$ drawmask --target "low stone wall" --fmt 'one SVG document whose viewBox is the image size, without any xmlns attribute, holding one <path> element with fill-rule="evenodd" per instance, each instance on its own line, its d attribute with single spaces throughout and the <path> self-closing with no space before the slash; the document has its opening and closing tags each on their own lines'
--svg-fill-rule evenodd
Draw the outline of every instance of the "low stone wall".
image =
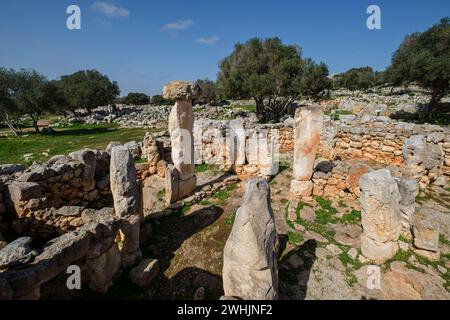
<svg viewBox="0 0 450 320">
<path fill-rule="evenodd" d="M 114 217 L 114 210 L 106 208 L 99 211 L 87 209 L 81 214 L 84 225 L 76 230 L 67 233 L 50 241 L 40 249 L 34 250 L 30 248 L 31 238 L 20 238 L 11 243 L 0 252 L 0 259 L 3 263 L 0 267 L 0 300 L 9 299 L 40 299 L 40 287 L 56 277 L 63 274 L 68 278 L 67 268 L 72 265 L 78 266 L 83 275 L 82 279 L 83 283 L 87 283 L 92 290 L 103 293 L 109 289 L 114 278 L 121 268 L 121 255 L 115 239 L 120 227 L 120 220 Z"/>
<path fill-rule="evenodd" d="M 321 161 L 316 164 L 312 180 L 314 184 L 313 191 L 313 196 L 322 196 L 328 198 L 336 198 L 342 196 L 344 192 L 349 192 L 358 197 L 360 196 L 359 179 L 365 174 L 373 170 L 367 161 L 355 160 L 350 160 L 348 161 L 337 161 L 333 162 L 329 161 Z"/>
<path fill-rule="evenodd" d="M 266 124 L 262 125 L 246 124 L 241 118 L 236 120 L 226 121 L 204 120 L 196 121 L 194 127 L 194 141 L 195 163 L 198 164 L 206 163 L 219 165 L 226 169 L 234 168 L 240 179 L 246 179 L 257 176 L 270 176 L 278 173 L 278 156 L 280 152 L 286 152 L 293 148 L 293 131 L 283 124 Z M 282 141 L 282 145 L 277 145 L 275 141 Z"/>
<path fill-rule="evenodd" d="M 110 194 L 109 185 L 109 154 L 102 151 L 86 149 L 72 153 L 67 156 L 58 156 L 54 157 L 44 164 L 35 164 L 22 173 L 8 179 L 3 196 L 6 206 L 3 216 L 9 213 L 9 230 L 5 230 L 5 224 L 1 230 L 6 233 L 10 231 L 17 235 L 23 234 L 41 237 L 45 239 L 73 230 L 83 223 L 75 216 L 101 196 Z"/>
<path fill-rule="evenodd" d="M 449 131 L 439 126 L 431 125 L 422 125 L 400 122 L 395 121 L 385 117 L 374 117 L 366 116 L 357 121 L 354 116 L 341 116 L 341 120 L 336 123 L 338 127 L 336 149 L 337 147 L 337 154 L 350 158 L 367 158 L 383 164 L 387 164 L 402 165 L 404 160 L 403 155 L 403 147 L 406 140 L 414 135 L 423 135 L 430 138 L 428 142 L 442 145 L 445 140 L 450 139 Z"/>
</svg>

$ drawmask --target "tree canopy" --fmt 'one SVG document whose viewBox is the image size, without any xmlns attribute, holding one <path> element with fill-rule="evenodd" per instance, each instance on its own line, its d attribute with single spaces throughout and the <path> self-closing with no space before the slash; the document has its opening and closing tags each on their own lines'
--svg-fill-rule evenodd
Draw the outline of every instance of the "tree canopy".
<svg viewBox="0 0 450 320">
<path fill-rule="evenodd" d="M 18 71 L 0 68 L 0 116 L 2 121 L 16 134 L 21 133 L 20 124 L 20 116 L 25 115 L 30 116 L 34 129 L 39 132 L 38 122 L 43 113 L 56 111 L 66 103 L 63 95 L 54 81 L 50 81 L 43 75 L 33 70 L 28 70 L 22 69 Z"/>
<path fill-rule="evenodd" d="M 121 93 L 117 82 L 110 80 L 107 76 L 102 74 L 96 70 L 86 70 L 84 71 L 79 71 L 73 74 L 62 76 L 59 83 L 70 106 L 73 110 L 77 108 L 86 108 L 89 112 L 96 107 L 113 103 L 116 97 Z"/>
<path fill-rule="evenodd" d="M 266 39 L 252 38 L 244 44 L 238 43 L 235 47 L 234 52 L 220 63 L 220 70 L 218 76 L 218 86 L 226 98 L 246 99 L 251 98 L 255 99 L 257 115 L 260 121 L 276 120 L 285 114 L 290 104 L 300 96 L 317 98 L 322 91 L 329 88 L 328 69 L 325 64 L 316 64 L 310 59 L 303 59 L 300 47 L 292 45 L 284 45 L 279 38 L 270 38 Z"/>
<path fill-rule="evenodd" d="M 335 75 L 333 78 L 333 86 L 336 88 L 343 88 L 351 90 L 366 90 L 376 85 L 377 79 L 377 73 L 370 67 L 362 67 L 358 68 L 353 68 L 343 73 Z"/>
<path fill-rule="evenodd" d="M 196 99 L 195 103 L 206 104 L 210 104 L 214 103 L 218 100 L 219 96 L 217 90 L 217 88 L 215 82 L 208 79 L 200 79 L 195 82 L 195 84 L 199 86 L 201 90 L 201 92 L 200 96 Z"/>
<path fill-rule="evenodd" d="M 147 95 L 143 93 L 136 93 L 132 92 L 122 99 L 122 101 L 124 104 L 133 105 L 146 105 L 150 103 L 150 97 Z"/>
<path fill-rule="evenodd" d="M 450 92 L 450 20 L 448 17 L 442 19 L 439 23 L 433 26 L 424 32 L 420 33 L 415 33 L 407 36 L 393 56 L 391 65 L 387 70 L 387 79 L 394 85 L 416 83 L 424 88 L 429 90 L 431 94 L 430 111 L 433 111 L 440 100 Z"/>
</svg>

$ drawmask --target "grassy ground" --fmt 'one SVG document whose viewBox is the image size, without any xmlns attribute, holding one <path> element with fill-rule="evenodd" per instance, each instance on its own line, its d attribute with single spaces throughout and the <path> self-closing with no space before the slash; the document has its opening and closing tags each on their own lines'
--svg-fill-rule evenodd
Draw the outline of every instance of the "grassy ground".
<svg viewBox="0 0 450 320">
<path fill-rule="evenodd" d="M 32 161 L 44 162 L 54 155 L 64 154 L 85 148 L 104 149 L 110 141 L 117 141 L 123 143 L 135 140 L 138 141 L 142 140 L 146 132 L 152 130 L 143 128 L 119 128 L 116 124 L 93 125 L 78 124 L 68 128 L 57 129 L 55 134 L 48 135 L 31 132 L 19 137 L 14 136 L 0 137 L 0 164 L 14 163 L 31 164 L 25 162 L 23 155 L 28 154 L 33 154 Z"/>
</svg>

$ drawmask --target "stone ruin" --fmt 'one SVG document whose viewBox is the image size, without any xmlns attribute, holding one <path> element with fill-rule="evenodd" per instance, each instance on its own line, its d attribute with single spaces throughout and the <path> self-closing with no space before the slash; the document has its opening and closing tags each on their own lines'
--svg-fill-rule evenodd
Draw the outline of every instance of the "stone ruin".
<svg viewBox="0 0 450 320">
<path fill-rule="evenodd" d="M 124 267 L 128 267 L 132 266 L 141 259 L 141 254 L 139 246 L 139 237 L 141 221 L 143 217 L 142 206 L 136 178 L 136 172 L 132 156 L 127 147 L 123 146 L 117 146 L 112 149 L 111 156 L 110 174 L 111 190 L 114 201 L 114 207 L 115 215 L 121 220 L 122 242 L 122 258 Z"/>
<path fill-rule="evenodd" d="M 277 245 L 278 241 L 270 199 L 270 190 L 267 180 L 279 172 L 279 153 L 293 152 L 293 174 L 290 190 L 295 197 L 323 196 L 329 198 L 350 194 L 360 200 L 362 221 L 361 252 L 367 260 L 380 264 L 392 258 L 399 250 L 402 237 L 412 241 L 416 253 L 431 260 L 439 260 L 439 220 L 431 209 L 416 209 L 415 200 L 420 191 L 433 183 L 445 187 L 450 175 L 450 136 L 448 130 L 437 126 L 401 123 L 382 117 L 364 116 L 358 119 L 353 116 L 343 116 L 337 121 L 324 116 L 321 106 L 298 107 L 295 117 L 279 124 L 250 124 L 239 118 L 229 121 L 194 119 L 192 100 L 198 93 L 193 83 L 174 81 L 164 87 L 164 97 L 176 100 L 169 117 L 169 142 L 154 134 L 147 134 L 141 143 L 133 142 L 122 145 L 112 142 L 105 151 L 87 149 L 52 158 L 45 164 L 36 164 L 25 170 L 22 166 L 1 166 L 0 174 L 0 299 L 39 299 L 40 288 L 52 279 L 64 273 L 70 265 L 78 265 L 87 276 L 83 277 L 93 291 L 104 293 L 111 287 L 115 278 L 126 268 L 131 268 L 128 279 L 137 285 L 147 286 L 159 272 L 159 262 L 154 259 L 141 260 L 142 222 L 149 195 L 140 193 L 155 176 L 165 179 L 165 200 L 170 206 L 183 199 L 195 204 L 234 181 L 247 180 L 243 200 L 224 250 L 223 281 L 225 298 L 256 299 L 278 299 Z M 238 175 L 229 177 L 205 191 L 197 183 L 195 164 L 215 164 Z M 101 200 L 110 197 L 111 207 L 105 207 Z M 133 163 L 142 157 L 146 163 Z"/>
<path fill-rule="evenodd" d="M 163 98 L 176 101 L 169 116 L 169 130 L 171 139 L 172 157 L 173 165 L 169 165 L 166 172 L 166 203 L 171 204 L 179 200 L 192 193 L 196 187 L 197 179 L 195 175 L 194 148 L 193 134 L 194 118 L 194 114 L 192 108 L 192 101 L 197 95 L 199 89 L 187 82 L 179 81 L 172 81 L 164 87 Z"/>
<path fill-rule="evenodd" d="M 230 121 L 219 121 L 204 119 L 196 120 L 194 126 L 195 164 L 200 164 L 204 163 L 211 164 L 215 164 L 225 169 L 234 171 L 240 179 L 244 180 L 249 178 L 261 176 L 268 177 L 276 175 L 279 169 L 279 153 L 283 146 L 278 143 L 281 141 L 286 141 L 284 134 L 284 125 L 276 125 L 264 124 L 247 127 L 243 119 L 238 118 Z"/>
<path fill-rule="evenodd" d="M 251 179 L 246 182 L 245 192 L 241 206 L 236 213 L 236 218 L 224 249 L 223 281 L 225 296 L 249 300 L 273 300 L 278 298 L 278 278 L 276 246 L 277 240 L 274 217 L 270 202 L 270 188 L 266 179 Z"/>
<path fill-rule="evenodd" d="M 311 179 L 313 175 L 314 164 L 319 146 L 323 124 L 323 112 L 321 108 L 312 106 L 310 107 L 297 108 L 295 116 L 294 139 L 294 179 L 291 183 L 291 191 L 297 195 L 302 196 L 308 196 L 312 194 L 313 188 L 313 183 Z"/>
<path fill-rule="evenodd" d="M 125 268 L 135 265 L 140 259 L 139 239 L 142 210 L 133 159 L 128 148 L 119 146 L 112 148 L 111 155 L 104 151 L 86 149 L 63 156 L 52 157 L 46 164 L 35 165 L 24 171 L 22 167 L 15 170 L 9 170 L 8 175 L 3 175 L 1 184 L 2 204 L 1 229 L 1 234 L 14 240 L 0 247 L 0 299 L 38 299 L 40 295 L 40 287 L 61 274 L 65 274 L 70 266 L 76 265 L 84 275 L 83 279 L 93 291 L 104 293 L 112 286 L 114 278 Z M 114 208 L 106 207 L 95 209 L 98 198 L 112 196 L 114 200 Z"/>
</svg>

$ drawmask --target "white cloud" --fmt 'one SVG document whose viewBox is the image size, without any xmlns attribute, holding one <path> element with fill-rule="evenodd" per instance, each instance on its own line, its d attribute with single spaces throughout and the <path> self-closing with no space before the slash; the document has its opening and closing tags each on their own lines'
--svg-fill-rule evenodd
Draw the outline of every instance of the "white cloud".
<svg viewBox="0 0 450 320">
<path fill-rule="evenodd" d="M 98 1 L 93 3 L 90 7 L 92 11 L 99 13 L 112 18 L 121 17 L 129 17 L 130 15 L 130 11 L 124 8 L 111 4 L 104 2 Z"/>
<path fill-rule="evenodd" d="M 174 31 L 178 31 L 187 29 L 191 27 L 194 23 L 192 20 L 177 20 L 179 21 L 172 22 L 167 24 L 162 27 L 163 30 Z"/>
<path fill-rule="evenodd" d="M 196 39 L 196 42 L 202 44 L 207 44 L 209 45 L 217 43 L 220 39 L 218 36 L 213 36 L 209 37 L 203 37 Z"/>
</svg>

